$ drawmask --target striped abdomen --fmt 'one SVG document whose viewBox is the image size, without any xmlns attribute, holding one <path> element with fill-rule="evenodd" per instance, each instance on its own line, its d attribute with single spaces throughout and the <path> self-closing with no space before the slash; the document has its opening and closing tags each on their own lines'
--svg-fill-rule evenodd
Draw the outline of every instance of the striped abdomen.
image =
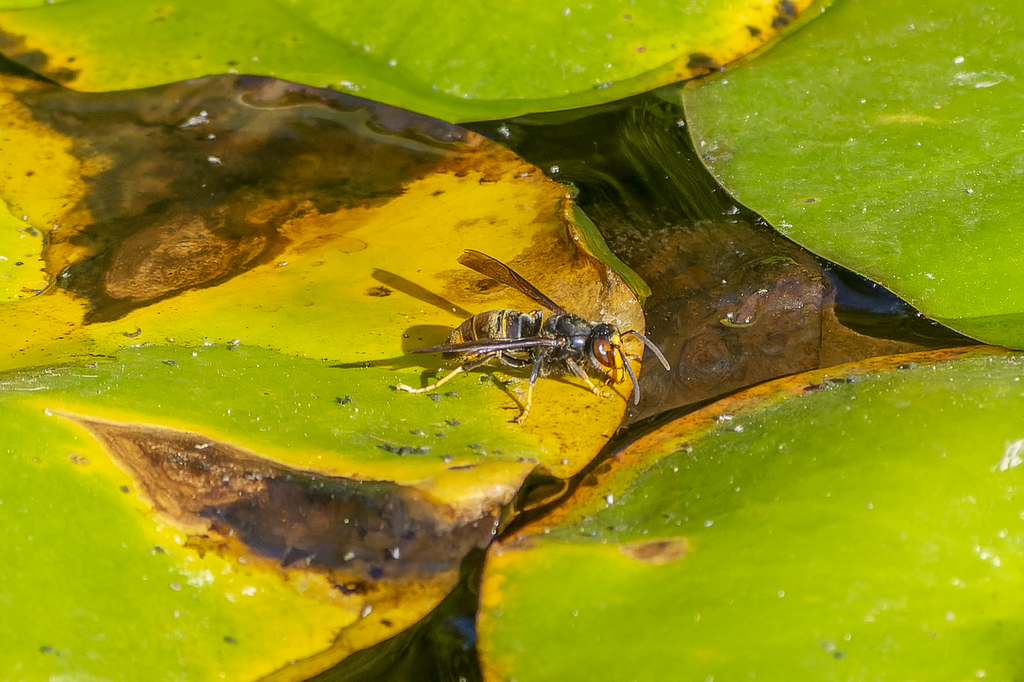
<svg viewBox="0 0 1024 682">
<path fill-rule="evenodd" d="M 473 316 L 465 321 L 457 328 L 451 332 L 447 343 L 458 343 L 489 339 L 517 339 L 534 336 L 539 333 L 541 324 L 541 312 L 537 311 L 530 314 L 514 310 L 504 309 L 484 312 Z"/>
</svg>

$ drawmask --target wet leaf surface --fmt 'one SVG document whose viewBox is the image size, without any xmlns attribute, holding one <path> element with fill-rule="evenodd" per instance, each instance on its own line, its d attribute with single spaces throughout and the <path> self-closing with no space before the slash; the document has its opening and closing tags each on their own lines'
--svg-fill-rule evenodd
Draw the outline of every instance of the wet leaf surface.
<svg viewBox="0 0 1024 682">
<path fill-rule="evenodd" d="M 466 248 L 480 249 L 512 266 L 566 309 L 642 332 L 643 312 L 622 280 L 583 245 L 602 243 L 588 223 L 579 223 L 566 190 L 514 155 L 469 131 L 353 98 L 262 78 L 230 77 L 206 79 L 139 92 L 86 95 L 16 79 L 6 79 L 5 140 L 3 199 L 49 277 L 47 288 L 0 303 L 5 352 L 0 395 L 14 412 L 32 415 L 83 444 L 82 460 L 104 469 L 100 477 L 69 476 L 66 485 L 112 518 L 85 534 L 171 534 L 176 540 L 171 572 L 200 561 L 215 567 L 244 565 L 280 608 L 297 599 L 296 616 L 317 622 L 294 630 L 297 643 L 279 647 L 267 643 L 218 659 L 225 637 L 193 641 L 188 663 L 174 663 L 159 645 L 133 657 L 86 640 L 107 641 L 124 622 L 141 648 L 165 631 L 119 610 L 117 627 L 98 614 L 84 630 L 50 624 L 67 652 L 57 670 L 106 677 L 131 666 L 206 680 L 232 669 L 244 680 L 276 672 L 277 680 L 308 677 L 420 620 L 455 584 L 463 556 L 489 542 L 503 508 L 532 473 L 538 497 L 561 492 L 557 482 L 583 468 L 616 429 L 632 388 L 626 380 L 607 398 L 596 397 L 579 379 L 557 376 L 539 379 L 530 420 L 516 424 L 528 372 L 482 368 L 427 396 L 395 392 L 397 383 L 423 385 L 448 364 L 440 355 L 409 355 L 409 351 L 440 343 L 468 316 L 490 309 L 536 309 L 532 300 L 457 263 Z M 77 594 L 77 575 L 101 575 L 96 595 L 110 595 L 119 582 L 139 581 L 135 563 L 105 576 L 103 559 L 53 559 L 48 576 L 70 576 L 63 600 Z M 24 567 L 48 559 L 51 546 L 25 544 L 52 523 L 37 512 L 13 527 L 20 559 L 4 567 L 3 584 L 21 581 Z M 52 440 L 53 429 L 29 429 L 6 457 L 54 467 L 69 455 Z M 229 582 L 221 581 L 194 614 L 201 621 L 235 618 Z M 4 659 L 48 675 L 53 657 L 35 655 L 39 645 L 19 635 Z M 45 485 L 25 487 L 15 479 L 3 494 L 5 509 L 28 508 L 51 493 Z M 32 599 L 18 599 L 11 622 L 32 618 Z M 15 142 L 39 138 L 42 166 Z M 160 594 L 140 597 L 133 609 L 161 608 Z M 53 184 L 32 180 L 41 168 L 55 169 Z M 292 618 L 273 631 L 289 637 Z"/>
<path fill-rule="evenodd" d="M 558 110 L 612 100 L 713 70 L 756 48 L 794 22 L 810 0 L 662 4 L 651 1 L 557 7 L 538 1 L 507 5 L 468 2 L 453 13 L 447 3 L 426 0 L 388 5 L 310 0 L 282 5 L 271 1 L 206 3 L 189 0 L 156 3 L 116 0 L 47 3 L 7 1 L 0 8 L 0 49 L 6 56 L 58 83 L 80 90 L 98 91 L 148 87 L 207 75 L 230 72 L 274 76 L 319 87 L 331 87 L 453 121 L 478 120 L 542 110 Z"/>
<path fill-rule="evenodd" d="M 30 227 L 25 227 L 24 221 L 16 219 L 4 203 L 0 202 L 0 252 L 4 256 L 0 263 L 0 300 L 15 300 L 38 294 L 47 284 L 40 255 L 42 250 L 42 233 Z"/>
<path fill-rule="evenodd" d="M 1013 679 L 1021 674 L 1019 619 L 1022 565 L 1020 542 L 1021 356 L 982 348 L 894 356 L 798 375 L 759 386 L 674 421 L 630 444 L 592 472 L 558 510 L 490 548 L 481 587 L 480 648 L 486 679 L 544 680 L 577 677 L 599 680 L 641 675 L 651 679 L 678 679 L 680 669 L 699 679 L 882 676 Z"/>
<path fill-rule="evenodd" d="M 982 341 L 1022 348 L 1021 237 L 1018 229 L 1020 138 L 1017 116 L 1023 96 L 1014 55 L 1019 54 L 1022 16 L 1017 3 L 998 2 L 965 10 L 961 2 L 922 3 L 906 0 L 893 2 L 842 2 L 771 51 L 729 73 L 682 91 L 691 131 L 703 159 L 739 202 L 761 213 L 780 232 L 818 254 L 883 284 L 932 318 Z"/>
</svg>

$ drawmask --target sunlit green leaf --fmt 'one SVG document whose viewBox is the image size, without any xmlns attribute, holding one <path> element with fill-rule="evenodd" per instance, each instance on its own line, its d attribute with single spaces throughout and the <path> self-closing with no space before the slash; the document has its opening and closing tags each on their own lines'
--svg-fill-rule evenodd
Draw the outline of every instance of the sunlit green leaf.
<svg viewBox="0 0 1024 682">
<path fill-rule="evenodd" d="M 80 576 L 101 575 L 88 589 L 107 601 L 120 597 L 116 585 L 141 580 L 155 544 L 173 549 L 160 571 L 244 569 L 271 593 L 265 612 L 278 629 L 250 638 L 262 615 L 236 628 L 249 643 L 233 658 L 216 658 L 230 632 L 196 641 L 186 665 L 162 648 L 165 631 L 148 620 L 166 595 L 140 596 L 138 619 L 123 610 L 51 630 L 56 645 L 20 636 L 0 653 L 0 669 L 20 662 L 35 671 L 113 677 L 134 661 L 154 674 L 216 680 L 222 670 L 247 680 L 301 660 L 281 673 L 310 675 L 418 620 L 454 586 L 463 555 L 489 542 L 500 512 L 532 471 L 568 477 L 589 462 L 620 422 L 631 388 L 628 378 L 598 398 L 576 377 L 541 378 L 525 425 L 513 421 L 525 399 L 527 372 L 486 368 L 459 377 L 429 396 L 399 393 L 396 384 L 423 385 L 455 362 L 409 351 L 444 342 L 452 328 L 485 309 L 536 309 L 528 298 L 458 263 L 467 247 L 503 260 L 569 310 L 643 331 L 643 315 L 632 292 L 583 245 L 600 237 L 577 228 L 568 191 L 503 148 L 463 129 L 397 110 L 270 79 L 208 78 L 141 92 L 89 95 L 8 78 L 3 115 L 3 199 L 15 214 L 2 224 L 37 232 L 27 249 L 51 278 L 46 288 L 0 303 L 1 387 L 10 467 L 66 468 L 61 488 L 15 474 L 0 491 L 4 513 L 26 513 L 12 527 L 21 563 L 7 565 L 0 584 L 15 584 L 30 565 L 44 563 L 56 620 L 73 617 Z M 83 551 L 52 558 L 71 517 L 90 526 L 75 542 L 138 536 L 126 566 L 107 574 L 104 554 Z M 226 578 L 208 590 L 210 606 L 194 612 L 198 624 L 244 618 L 229 608 L 234 583 Z M 91 500 L 87 514 L 49 514 L 50 494 Z M 5 626 L 34 618 L 33 584 L 8 612 Z M 137 658 L 120 656 L 120 628 L 134 628 Z M 272 642 L 293 630 L 292 618 L 309 621 L 286 647 Z M 54 169 L 53 185 L 34 182 L 36 169 Z M 39 158 L 16 142 L 38 136 Z M 276 621 L 275 612 L 295 600 L 294 616 Z M 84 651 L 88 638 L 109 643 Z M 45 532 L 47 543 L 26 544 Z"/>
<path fill-rule="evenodd" d="M 513 3 L 478 2 L 455 5 L 437 0 L 389 4 L 306 0 L 284 4 L 268 0 L 211 3 L 198 1 L 81 0 L 61 3 L 0 2 L 0 47 L 5 55 L 67 86 L 85 90 L 113 90 L 151 86 L 205 75 L 232 72 L 274 76 L 319 87 L 330 87 L 450 120 L 477 120 L 511 116 L 529 111 L 561 109 L 608 101 L 712 70 L 757 47 L 789 23 L 811 0 L 734 2 L 727 0 L 663 3 L 651 1 L 553 4 L 539 0 Z"/>
<path fill-rule="evenodd" d="M 693 137 L 708 166 L 742 203 L 764 215 L 785 236 L 888 287 L 930 317 L 982 341 L 1024 348 L 1024 235 L 1018 227 L 1024 152 L 1018 114 L 1024 104 L 1024 86 L 1016 57 L 1024 48 L 1024 10 L 1009 0 L 981 5 L 913 0 L 845 0 L 765 54 L 683 93 Z"/>
<path fill-rule="evenodd" d="M 147 675 L 201 680 L 250 679 L 271 672 L 291 659 L 309 656 L 326 647 L 341 628 L 357 621 L 364 598 L 345 595 L 311 573 L 291 585 L 264 569 L 210 552 L 201 555 L 185 546 L 188 537 L 172 527 L 153 524 L 131 491 L 129 479 L 115 469 L 99 445 L 74 425 L 24 400 L 34 395 L 5 387 L 1 397 L 4 476 L 0 482 L 0 544 L 5 550 L 0 567 L 0 595 L 6 616 L 0 620 L 0 667 L 18 679 L 115 679 L 132 671 L 148 671 Z"/>
<path fill-rule="evenodd" d="M 805 374 L 765 384 L 670 423 L 628 446 L 595 470 L 557 512 L 489 549 L 482 590 L 480 645 L 487 679 L 528 681 L 569 679 L 622 680 L 727 679 L 1016 679 L 1024 670 L 1020 613 L 1024 603 L 1024 538 L 1020 526 L 1024 434 L 1018 417 L 1024 407 L 1024 357 L 983 349 L 903 355 Z"/>
</svg>

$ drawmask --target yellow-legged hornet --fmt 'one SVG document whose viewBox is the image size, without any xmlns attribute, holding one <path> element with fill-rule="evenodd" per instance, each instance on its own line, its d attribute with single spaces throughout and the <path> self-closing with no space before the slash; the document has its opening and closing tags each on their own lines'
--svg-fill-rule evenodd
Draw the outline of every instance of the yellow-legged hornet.
<svg viewBox="0 0 1024 682">
<path fill-rule="evenodd" d="M 562 308 L 505 264 L 478 251 L 468 250 L 459 259 L 460 263 L 522 293 L 553 313 L 545 319 L 541 310 L 528 313 L 510 309 L 488 311 L 473 316 L 452 331 L 447 342 L 440 345 L 412 350 L 416 353 L 441 352 L 449 356 L 462 356 L 468 360 L 434 383 L 418 389 L 402 384 L 395 386 L 399 390 L 414 393 L 422 393 L 434 390 L 461 373 L 469 371 L 496 359 L 506 366 L 521 369 L 532 364 L 526 401 L 516 421 L 521 424 L 527 419 L 531 408 L 533 387 L 538 377 L 556 372 L 578 376 L 598 396 L 604 395 L 588 376 L 587 369 L 613 383 L 623 382 L 627 373 L 632 382 L 634 403 L 639 403 L 639 385 L 622 348 L 621 336 L 631 335 L 641 339 L 667 370 L 671 367 L 661 351 L 644 335 L 632 330 L 621 333 L 615 325 L 602 322 L 592 323 Z"/>
</svg>

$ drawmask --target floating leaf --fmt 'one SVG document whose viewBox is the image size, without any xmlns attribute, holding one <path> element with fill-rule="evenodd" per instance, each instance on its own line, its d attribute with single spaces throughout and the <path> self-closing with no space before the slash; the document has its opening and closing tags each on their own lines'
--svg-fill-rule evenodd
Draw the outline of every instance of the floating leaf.
<svg viewBox="0 0 1024 682">
<path fill-rule="evenodd" d="M 561 109 L 612 100 L 713 70 L 759 46 L 795 19 L 811 0 L 663 3 L 645 2 L 554 5 L 544 2 L 463 4 L 453 13 L 448 3 L 431 0 L 385 5 L 304 0 L 283 5 L 271 1 L 206 3 L 193 0 L 141 4 L 135 0 L 85 0 L 55 3 L 6 1 L 0 14 L 0 47 L 5 55 L 59 83 L 82 90 L 114 90 L 144 87 L 230 71 L 269 76 L 348 91 L 448 120 L 477 120 L 506 117 L 530 111 Z"/>
<path fill-rule="evenodd" d="M 574 678 L 675 680 L 682 670 L 695 679 L 779 679 L 967 677 L 1016 678 L 1024 671 L 1018 622 L 1022 600 L 1021 467 L 1024 433 L 1018 416 L 1024 407 L 1021 355 L 979 348 L 903 355 L 794 376 L 757 387 L 670 423 L 629 445 L 587 476 L 559 510 L 489 549 L 481 591 L 480 648 L 487 679 L 548 680 Z"/>
<path fill-rule="evenodd" d="M 719 77 L 682 92 L 693 137 L 708 166 L 739 201 L 765 216 L 780 232 L 814 252 L 883 284 L 933 319 L 985 342 L 1023 348 L 1024 289 L 1019 256 L 1024 244 L 1018 225 L 1022 144 L 1017 117 L 1024 101 L 1024 90 L 1015 55 L 1023 49 L 1020 6 L 1007 0 L 969 10 L 954 0 L 935 2 L 862 0 L 842 2 L 771 51 Z"/>
<path fill-rule="evenodd" d="M 189 547 L 189 538 L 172 527 L 152 523 L 132 493 L 131 481 L 116 471 L 99 445 L 74 424 L 24 403 L 25 393 L 7 390 L 0 397 L 3 413 L 4 473 L 0 486 L 0 541 L 6 552 L 0 567 L 0 583 L 5 615 L 0 624 L 2 667 L 27 679 L 71 678 L 110 679 L 129 670 L 146 670 L 159 675 L 216 681 L 220 676 L 247 680 L 269 673 L 289 660 L 309 656 L 326 647 L 341 628 L 358 621 L 365 595 L 346 595 L 315 573 L 304 572 L 290 583 L 251 562 Z"/>
<path fill-rule="evenodd" d="M 457 264 L 464 248 L 476 248 L 507 262 L 562 305 L 590 319 L 611 319 L 625 329 L 643 329 L 634 298 L 603 265 L 580 248 L 566 190 L 501 148 L 463 130 L 376 105 L 361 110 L 362 100 L 268 80 L 223 78 L 178 85 L 147 93 L 85 95 L 36 86 L 18 96 L 36 120 L 51 121 L 78 155 L 66 164 L 99 169 L 80 181 L 83 199 L 57 213 L 27 193 L 13 192 L 11 200 L 40 229 L 54 221 L 45 258 L 50 272 L 59 273 L 61 287 L 2 309 L 9 367 L 56 362 L 143 345 L 237 344 L 272 348 L 291 355 L 329 361 L 332 373 L 378 383 L 389 404 L 420 405 L 429 398 L 387 393 L 397 383 L 420 384 L 411 367 L 438 362 L 427 356 L 406 356 L 408 350 L 443 342 L 450 329 L 475 312 L 496 308 L 533 309 L 534 302 Z M 575 453 L 596 451 L 592 435 L 612 432 L 626 401 L 599 400 L 570 382 L 546 381 L 537 390 L 537 408 L 524 430 L 540 441 L 555 470 L 571 474 L 587 460 Z M 483 410 L 495 433 L 507 432 L 515 443 L 524 428 L 505 424 L 518 407 L 504 387 L 463 379 L 445 387 L 468 398 L 462 405 Z"/>
<path fill-rule="evenodd" d="M 582 245 L 597 238 L 577 228 L 568 191 L 506 150 L 460 128 L 350 97 L 267 79 L 232 77 L 200 80 L 142 92 L 89 95 L 10 79 L 3 129 L 11 140 L 36 135 L 46 142 L 42 163 L 65 170 L 49 193 L 30 181 L 3 184 L 3 200 L 45 237 L 41 258 L 53 280 L 43 293 L 0 303 L 3 355 L 0 396 L 17 413 L 56 427 L 28 429 L 8 457 L 54 467 L 68 456 L 54 434 L 73 433 L 90 463 L 102 462 L 102 477 L 67 476 L 66 488 L 97 502 L 96 514 L 112 516 L 85 535 L 162 534 L 179 538 L 167 571 L 179 571 L 201 558 L 219 571 L 242 560 L 278 601 L 308 600 L 297 612 L 319 623 L 294 646 L 277 647 L 265 637 L 244 676 L 266 675 L 296 659 L 307 676 L 416 622 L 453 587 L 463 555 L 490 540 L 499 512 L 534 470 L 554 478 L 572 475 L 591 459 L 620 422 L 632 386 L 617 383 L 613 398 L 599 399 L 577 378 L 545 377 L 537 385 L 532 415 L 523 426 L 512 422 L 524 393 L 526 373 L 483 368 L 428 396 L 395 392 L 397 383 L 421 385 L 445 360 L 407 351 L 439 343 L 465 318 L 488 309 L 536 307 L 528 298 L 457 263 L 467 247 L 504 260 L 570 311 L 642 332 L 642 311 L 628 287 Z M 76 571 L 103 573 L 103 560 L 81 551 L 51 562 L 47 575 L 73 600 Z M 63 657 L 68 674 L 116 675 L 127 659 L 102 646 L 95 665 Z M 203 642 L 187 668 L 196 679 L 217 679 L 219 660 Z M 119 627 L 135 627 L 134 642 L 164 637 L 163 630 L 118 611 Z M 178 674 L 156 645 L 138 659 L 155 674 Z M 35 661 L 38 646 L 21 637 L 0 661 Z M 94 588 L 108 599 L 119 582 L 137 580 L 137 561 Z M 32 155 L 3 156 L 11 178 L 31 177 Z M 51 521 L 36 510 L 18 526 L 20 537 L 43 532 Z M 14 479 L 11 510 L 30 494 L 48 500 L 45 484 L 24 488 Z M 26 565 L 47 560 L 53 544 L 21 547 Z M 98 617 L 82 637 L 113 637 L 105 617 Z M 11 623 L 33 618 L 28 597 L 13 608 Z M 219 598 L 196 618 L 220 619 Z M 33 670 L 49 671 L 46 657 Z"/>
</svg>

